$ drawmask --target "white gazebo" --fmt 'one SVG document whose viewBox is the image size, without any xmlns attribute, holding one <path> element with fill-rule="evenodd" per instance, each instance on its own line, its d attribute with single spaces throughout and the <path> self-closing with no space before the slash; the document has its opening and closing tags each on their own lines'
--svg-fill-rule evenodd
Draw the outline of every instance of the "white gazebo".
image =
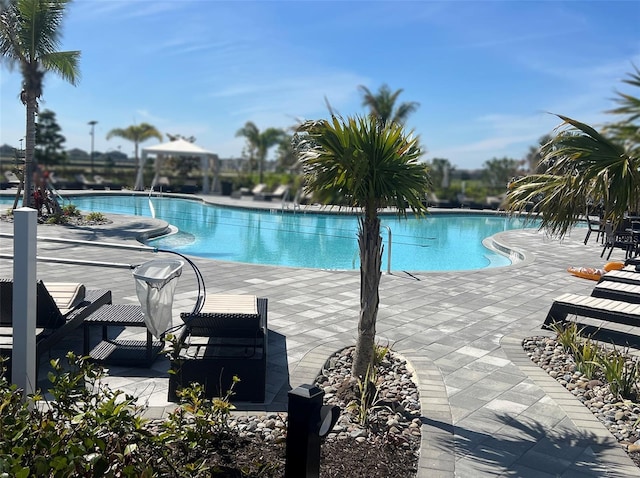
<svg viewBox="0 0 640 478">
<path fill-rule="evenodd" d="M 147 147 L 142 149 L 142 164 L 144 164 L 148 155 L 155 155 L 155 173 L 152 186 L 156 184 L 158 180 L 162 162 L 165 156 L 195 156 L 200 157 L 202 174 L 203 179 L 202 186 L 202 194 L 209 194 L 210 191 L 208 175 L 212 162 L 214 175 L 213 180 L 213 186 L 214 192 L 217 188 L 218 178 L 218 169 L 216 163 L 217 159 L 217 155 L 181 138 L 169 142 Z M 136 179 L 136 185 L 142 185 L 142 177 Z M 142 175 L 142 167 L 139 171 L 139 176 Z"/>
</svg>

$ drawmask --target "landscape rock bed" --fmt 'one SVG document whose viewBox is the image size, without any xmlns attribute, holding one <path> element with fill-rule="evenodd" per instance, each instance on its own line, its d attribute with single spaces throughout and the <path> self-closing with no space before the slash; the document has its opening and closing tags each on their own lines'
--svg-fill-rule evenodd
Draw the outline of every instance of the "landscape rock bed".
<svg viewBox="0 0 640 478">
<path fill-rule="evenodd" d="M 640 404 L 627 400 L 621 400 L 612 394 L 608 385 L 598 378 L 588 379 L 578 369 L 572 354 L 568 352 L 552 337 L 539 336 L 527 338 L 523 342 L 523 347 L 530 359 L 548 373 L 569 391 L 593 413 L 607 428 L 629 454 L 633 461 L 640 467 L 640 428 L 637 423 L 640 416 Z"/>
<path fill-rule="evenodd" d="M 377 397 L 368 415 L 368 427 L 358 424 L 356 411 L 347 405 L 356 398 L 357 382 L 349 377 L 354 349 L 350 347 L 336 353 L 329 359 L 316 379 L 316 385 L 325 392 L 324 403 L 341 407 L 341 415 L 336 425 L 323 441 L 321 449 L 320 478 L 416 478 L 421 439 L 420 405 L 417 386 L 407 361 L 390 351 L 382 360 L 377 370 Z M 210 451 L 208 458 L 209 465 L 220 467 L 229 473 L 215 476 L 272 477 L 282 477 L 284 473 L 286 446 L 287 414 L 274 412 L 254 415 L 234 414 L 229 418 L 229 429 Z M 160 421 L 156 420 L 148 424 L 152 433 L 161 431 Z M 242 470 L 243 474 L 234 474 L 236 470 Z"/>
</svg>

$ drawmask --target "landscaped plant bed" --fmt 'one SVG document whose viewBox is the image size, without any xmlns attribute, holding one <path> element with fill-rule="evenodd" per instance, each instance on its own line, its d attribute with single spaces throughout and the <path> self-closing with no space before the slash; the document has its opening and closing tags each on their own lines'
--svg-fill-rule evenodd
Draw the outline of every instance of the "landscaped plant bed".
<svg viewBox="0 0 640 478">
<path fill-rule="evenodd" d="M 208 477 L 280 478 L 284 476 L 286 448 L 286 413 L 257 414 L 252 416 L 231 413 L 232 394 L 212 400 L 202 400 L 202 387 L 196 386 L 184 390 L 183 402 L 167 419 L 148 421 L 140 419 L 143 408 L 136 406 L 137 398 L 109 390 L 101 379 L 104 372 L 84 360 L 69 354 L 66 361 L 51 361 L 55 369 L 50 373 L 52 402 L 40 402 L 40 396 L 23 403 L 19 392 L 0 377 L 0 402 L 4 411 L 0 416 L 0 472 L 13 476 L 37 476 Z M 343 404 L 342 415 L 337 426 L 324 442 L 321 449 L 320 477 L 415 478 L 420 442 L 420 415 L 416 386 L 405 361 L 388 353 L 378 354 L 379 364 L 376 368 L 375 391 L 365 406 L 358 402 L 357 383 L 346 378 L 353 349 L 346 349 L 329 360 L 318 382 L 326 392 L 326 403 Z M 29 406 L 38 399 L 39 406 Z"/>
<path fill-rule="evenodd" d="M 605 348 L 588 339 L 577 338 L 575 328 L 554 337 L 541 336 L 526 338 L 523 342 L 523 347 L 531 360 L 547 372 L 582 402 L 607 428 L 627 452 L 632 460 L 640 467 L 640 408 L 638 397 L 640 378 L 637 374 L 637 358 L 624 353 L 624 351 L 610 347 Z M 619 362 L 622 366 L 617 374 L 610 365 L 615 362 L 615 356 L 621 357 Z M 618 380 L 608 381 L 605 375 L 618 377 Z M 621 388 L 626 388 L 629 393 L 621 393 Z"/>
<path fill-rule="evenodd" d="M 38 224 L 78 226 L 92 226 L 108 224 L 113 222 L 103 214 L 98 212 L 93 212 L 83 215 L 74 206 L 70 205 L 63 208 L 62 214 L 43 213 L 38 216 Z M 0 214 L 0 220 L 7 222 L 13 222 L 14 218 L 12 212 L 10 211 Z"/>
</svg>

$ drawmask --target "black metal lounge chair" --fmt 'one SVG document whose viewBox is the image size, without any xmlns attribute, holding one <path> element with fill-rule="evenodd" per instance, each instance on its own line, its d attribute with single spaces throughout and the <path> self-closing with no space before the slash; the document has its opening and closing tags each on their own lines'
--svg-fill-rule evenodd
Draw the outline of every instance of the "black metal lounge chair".
<svg viewBox="0 0 640 478">
<path fill-rule="evenodd" d="M 624 270 L 612 270 L 602 275 L 599 282 L 609 281 L 626 283 L 633 284 L 640 284 L 640 273 L 634 271 Z"/>
<path fill-rule="evenodd" d="M 594 297 L 604 298 L 622 301 L 631 303 L 640 304 L 640 281 L 636 284 L 612 281 L 603 281 L 596 284 L 592 292 L 591 296 Z"/>
<path fill-rule="evenodd" d="M 241 401 L 264 402 L 265 396 L 267 348 L 267 299 L 243 295 L 208 295 L 202 310 L 198 313 L 182 313 L 181 317 L 185 323 L 178 340 L 181 346 L 180 355 L 172 359 L 172 368 L 174 372 L 170 375 L 169 388 L 169 401 L 177 401 L 176 389 L 194 382 L 202 384 L 205 388 L 205 394 L 208 398 L 224 395 L 231 385 L 234 374 L 242 380 L 234 386 L 234 398 Z"/>
<path fill-rule="evenodd" d="M 549 329 L 556 323 L 566 323 L 568 314 L 600 320 L 606 322 L 631 326 L 640 326 L 640 304 L 636 304 L 622 301 L 567 293 L 555 299 L 543 324 L 542 328 Z M 638 337 L 633 337 L 615 330 L 608 329 L 603 326 L 598 327 L 588 324 L 580 323 L 581 329 L 587 333 L 595 333 L 610 336 L 621 335 L 626 343 L 633 338 L 635 341 Z"/>
<path fill-rule="evenodd" d="M 44 283 L 38 280 L 36 294 L 37 305 L 36 320 L 36 354 L 38 359 L 71 331 L 83 324 L 84 320 L 103 306 L 112 302 L 111 292 L 105 289 L 87 290 L 82 285 L 67 283 Z M 13 303 L 13 281 L 9 279 L 0 279 L 0 355 L 10 359 L 13 343 L 12 311 Z M 10 380 L 10 362 L 5 364 Z"/>
</svg>

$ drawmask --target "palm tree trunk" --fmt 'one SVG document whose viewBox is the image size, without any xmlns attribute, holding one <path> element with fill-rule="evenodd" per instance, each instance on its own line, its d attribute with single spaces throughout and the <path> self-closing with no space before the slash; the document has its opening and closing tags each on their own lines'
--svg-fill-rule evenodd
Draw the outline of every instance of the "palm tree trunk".
<svg viewBox="0 0 640 478">
<path fill-rule="evenodd" d="M 35 146 L 35 117 L 37 106 L 36 99 L 31 92 L 27 92 L 26 113 L 26 138 L 25 160 L 23 176 L 24 178 L 23 207 L 33 207 L 33 161 Z"/>
<path fill-rule="evenodd" d="M 361 307 L 358 328 L 358 335 L 354 359 L 352 367 L 352 376 L 357 377 L 364 377 L 368 368 L 373 362 L 374 352 L 375 330 L 379 301 L 379 286 L 381 275 L 382 249 L 382 240 L 380 234 L 380 221 L 378 217 L 366 215 L 365 219 L 360 219 L 359 236 L 358 238 L 361 264 L 360 268 L 361 276 L 360 303 Z"/>
<path fill-rule="evenodd" d="M 136 191 L 140 191 L 144 190 L 143 169 L 144 169 L 143 164 L 143 159 L 138 157 L 138 142 L 135 142 L 135 160 L 137 165 L 136 178 L 134 189 Z"/>
</svg>

